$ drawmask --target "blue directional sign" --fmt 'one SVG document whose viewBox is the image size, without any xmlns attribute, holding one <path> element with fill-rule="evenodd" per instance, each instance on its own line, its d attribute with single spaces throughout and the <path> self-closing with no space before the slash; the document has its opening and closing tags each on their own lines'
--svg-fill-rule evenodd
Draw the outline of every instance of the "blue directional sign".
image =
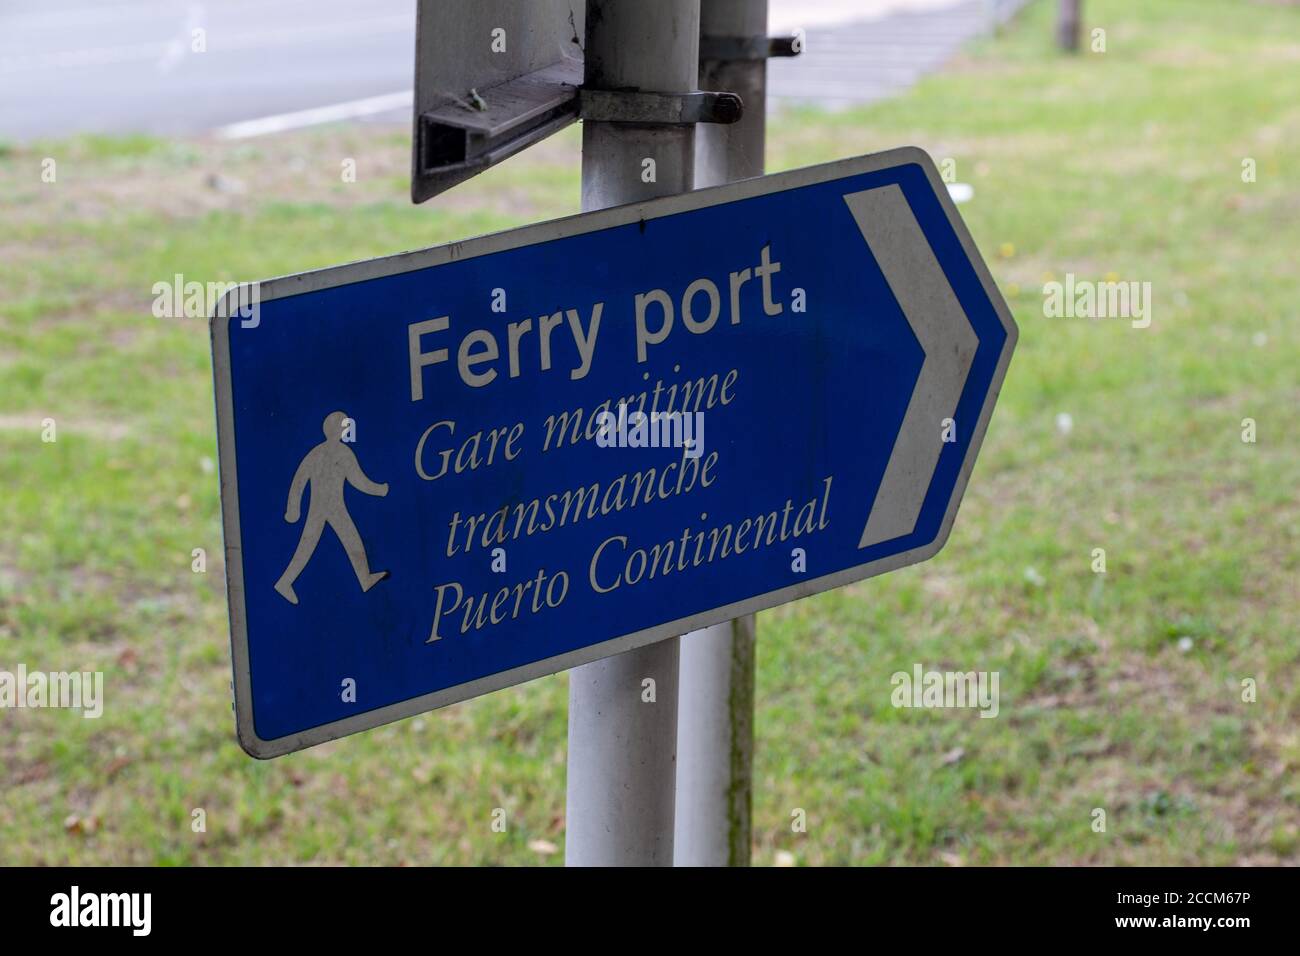
<svg viewBox="0 0 1300 956">
<path fill-rule="evenodd" d="M 945 542 L 1015 343 L 1016 327 L 927 154 L 903 149 L 582 215 L 431 249 L 261 283 L 249 307 L 212 320 L 221 480 L 239 740 L 254 757 L 277 755 L 927 559 Z"/>
</svg>

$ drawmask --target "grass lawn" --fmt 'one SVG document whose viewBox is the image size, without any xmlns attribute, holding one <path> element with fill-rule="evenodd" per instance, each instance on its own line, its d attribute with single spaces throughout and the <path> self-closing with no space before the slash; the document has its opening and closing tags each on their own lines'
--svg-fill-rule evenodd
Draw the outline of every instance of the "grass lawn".
<svg viewBox="0 0 1300 956">
<path fill-rule="evenodd" d="M 1300 7 L 1232 0 L 1087 0 L 1087 26 L 1106 29 L 1106 52 L 1060 57 L 1051 46 L 1052 3 L 1037 0 L 1015 23 L 900 99 L 848 112 L 785 111 L 772 118 L 769 169 L 785 169 L 906 144 L 922 145 L 976 191 L 962 212 L 1015 311 L 1022 337 L 950 543 L 933 561 L 760 615 L 754 856 L 756 864 L 1202 864 L 1296 862 L 1300 857 L 1300 423 L 1300 195 L 1291 166 L 1300 154 Z M 63 710 L 0 710 L 0 864 L 557 863 L 563 861 L 567 683 L 562 674 L 272 762 L 250 760 L 234 743 L 207 323 L 151 316 L 152 286 L 178 273 L 205 281 L 270 277 L 452 240 L 577 211 L 579 137 L 573 129 L 420 208 L 409 205 L 407 131 L 353 125 L 239 143 L 90 138 L 0 148 L 0 670 L 104 670 L 107 704 L 98 722 Z M 1001 712 L 894 710 L 890 674 L 913 667 L 1000 672 Z M 1065 278 L 1151 282 L 1152 321 L 1044 317 L 1043 284 Z M 193 548 L 206 548 L 208 572 L 191 571 Z M 41 182 L 44 158 L 57 161 L 57 183 Z M 794 809 L 807 811 L 807 833 L 792 832 Z M 42 442 L 44 418 L 56 420 L 57 442 Z M 357 183 L 340 181 L 345 160 L 356 160 Z M 492 831 L 493 809 L 506 809 L 506 832 Z M 1243 679 L 1257 681 L 1257 701 L 1243 702 Z M 1257 441 L 1242 441 L 1244 418 L 1255 419 Z M 1106 810 L 1106 832 L 1093 832 L 1094 808 Z M 206 811 L 206 833 L 191 829 L 195 809 Z M 1106 573 L 1092 570 L 1095 548 L 1105 549 Z"/>
</svg>

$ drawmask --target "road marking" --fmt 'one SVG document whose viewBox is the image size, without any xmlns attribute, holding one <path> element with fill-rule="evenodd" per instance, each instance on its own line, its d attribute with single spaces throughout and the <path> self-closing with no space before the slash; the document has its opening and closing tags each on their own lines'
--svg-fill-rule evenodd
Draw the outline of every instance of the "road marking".
<svg viewBox="0 0 1300 956">
<path fill-rule="evenodd" d="M 413 94 L 410 89 L 336 104 L 239 122 L 221 127 L 216 130 L 216 135 L 223 139 L 241 139 L 265 135 L 327 123 L 359 118 L 400 109 L 410 109 L 413 104 Z"/>
</svg>

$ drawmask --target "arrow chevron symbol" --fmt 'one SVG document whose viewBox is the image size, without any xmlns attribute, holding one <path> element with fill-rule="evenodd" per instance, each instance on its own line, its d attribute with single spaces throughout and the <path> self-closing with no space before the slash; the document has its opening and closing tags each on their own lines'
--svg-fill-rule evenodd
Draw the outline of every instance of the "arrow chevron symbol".
<svg viewBox="0 0 1300 956">
<path fill-rule="evenodd" d="M 844 195 L 845 201 L 924 352 L 924 361 L 859 544 L 859 549 L 910 534 L 915 527 L 943 448 L 941 422 L 955 413 L 980 341 L 954 293 L 898 184 Z"/>
</svg>

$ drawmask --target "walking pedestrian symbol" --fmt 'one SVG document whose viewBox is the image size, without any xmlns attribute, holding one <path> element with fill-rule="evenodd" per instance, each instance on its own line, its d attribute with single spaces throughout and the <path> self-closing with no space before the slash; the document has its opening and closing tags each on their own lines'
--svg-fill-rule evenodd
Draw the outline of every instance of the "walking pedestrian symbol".
<svg viewBox="0 0 1300 956">
<path fill-rule="evenodd" d="M 326 417 L 322 426 L 325 440 L 311 449 L 302 460 L 292 479 L 284 518 L 290 525 L 299 521 L 301 497 L 309 484 L 310 490 L 308 512 L 300 540 L 287 568 L 275 585 L 275 590 L 292 604 L 299 604 L 293 585 L 315 552 L 326 524 L 332 528 L 347 554 L 362 590 L 366 592 L 390 574 L 386 571 L 370 571 L 364 544 L 344 502 L 344 485 L 349 484 L 366 494 L 381 497 L 388 495 L 389 485 L 372 482 L 363 471 L 353 451 L 343 441 L 345 432 L 353 424 L 344 412 L 336 411 Z"/>
</svg>

